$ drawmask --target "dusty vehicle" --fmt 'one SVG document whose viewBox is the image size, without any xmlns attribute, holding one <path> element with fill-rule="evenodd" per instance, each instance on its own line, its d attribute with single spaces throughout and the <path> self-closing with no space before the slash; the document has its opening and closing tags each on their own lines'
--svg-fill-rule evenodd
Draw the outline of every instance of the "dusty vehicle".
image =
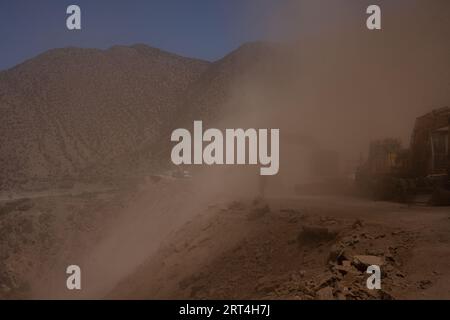
<svg viewBox="0 0 450 320">
<path fill-rule="evenodd" d="M 449 133 L 450 117 L 450 107 L 438 109 L 417 118 L 412 135 L 409 149 L 403 149 L 400 142 L 394 139 L 387 139 L 370 143 L 368 160 L 357 169 L 356 180 L 360 189 L 377 199 L 386 200 L 395 200 L 403 202 L 411 202 L 416 198 L 428 195 L 427 203 L 438 205 L 450 205 L 450 155 L 449 151 L 450 141 Z"/>
<path fill-rule="evenodd" d="M 192 176 L 189 171 L 185 170 L 180 167 L 175 168 L 177 169 L 171 170 L 170 170 L 162 174 L 158 174 L 152 175 L 149 177 L 151 182 L 156 182 L 156 183 L 164 179 L 167 180 L 185 179 L 189 179 L 193 177 Z"/>
<path fill-rule="evenodd" d="M 411 169 L 413 173 L 419 176 L 438 175 L 448 175 L 450 170 L 449 137 L 450 113 L 450 108 L 447 107 L 436 110 L 417 118 L 411 141 Z"/>
</svg>

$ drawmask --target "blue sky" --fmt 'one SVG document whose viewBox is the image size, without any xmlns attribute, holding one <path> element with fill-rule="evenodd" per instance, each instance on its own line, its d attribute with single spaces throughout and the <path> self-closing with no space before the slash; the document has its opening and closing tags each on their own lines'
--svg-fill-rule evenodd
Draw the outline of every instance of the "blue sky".
<svg viewBox="0 0 450 320">
<path fill-rule="evenodd" d="M 49 49 L 70 46 L 104 48 L 119 44 L 143 43 L 183 55 L 211 60 L 218 59 L 244 42 L 262 39 L 266 36 L 266 24 L 275 10 L 284 0 L 107 0 L 41 0 L 37 1 L 27 0 L 0 0 L 0 70 L 8 68 Z M 80 5 L 82 12 L 82 31 L 68 31 L 66 27 L 66 7 L 71 4 Z"/>
<path fill-rule="evenodd" d="M 383 15 L 388 21 L 395 22 L 397 15 L 401 13 L 413 17 L 426 7 L 440 6 L 450 0 L 282 0 L 0 0 L 0 71 L 9 68 L 50 49 L 71 46 L 106 49 L 114 45 L 127 45 L 142 43 L 186 56 L 210 60 L 217 60 L 247 41 L 289 38 L 300 34 L 323 40 L 323 34 L 344 36 L 350 27 L 356 30 L 365 29 L 366 7 L 370 4 L 379 3 L 383 8 Z M 82 12 L 82 31 L 69 31 L 66 27 L 66 8 L 72 4 L 80 5 Z M 391 26 L 386 30 L 393 31 L 395 26 Z"/>
</svg>

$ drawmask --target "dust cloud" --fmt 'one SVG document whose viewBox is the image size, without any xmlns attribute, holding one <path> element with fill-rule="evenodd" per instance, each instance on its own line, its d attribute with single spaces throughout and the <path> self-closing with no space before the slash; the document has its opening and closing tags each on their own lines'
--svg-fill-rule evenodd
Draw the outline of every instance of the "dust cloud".
<svg viewBox="0 0 450 320">
<path fill-rule="evenodd" d="M 312 1 L 283 1 L 267 25 L 268 49 L 271 53 L 252 69 L 252 73 L 233 81 L 229 97 L 223 107 L 223 120 L 208 123 L 207 127 L 240 128 L 279 128 L 281 133 L 280 142 L 280 174 L 269 181 L 270 196 L 290 194 L 294 184 L 311 178 L 316 173 L 311 171 L 311 159 L 315 152 L 329 151 L 338 154 L 339 164 L 336 174 L 342 173 L 350 162 L 350 168 L 367 149 L 370 140 L 388 137 L 399 137 L 407 147 L 415 118 L 435 108 L 450 105 L 450 42 L 449 2 L 445 0 L 425 1 L 379 1 L 383 14 L 383 31 L 370 31 L 365 28 L 366 15 L 365 10 L 372 1 Z M 258 168 L 210 168 L 188 168 L 195 176 L 187 181 L 165 179 L 145 184 L 113 224 L 106 225 L 108 236 L 81 258 L 87 285 L 80 298 L 98 298 L 107 295 L 118 283 L 151 257 L 174 232 L 197 215 L 208 213 L 207 206 L 244 197 L 258 197 Z M 44 295 L 63 295 L 64 289 L 56 286 Z M 43 296 L 38 290 L 36 296 Z"/>
<path fill-rule="evenodd" d="M 60 256 L 49 269 L 44 277 L 32 281 L 31 285 L 34 298 L 57 298 L 94 299 L 104 297 L 124 279 L 133 273 L 141 265 L 149 260 L 160 249 L 163 244 L 167 244 L 180 227 L 197 217 L 208 214 L 208 206 L 221 204 L 240 198 L 254 198 L 258 196 L 254 178 L 259 170 L 220 168 L 210 170 L 206 172 L 197 171 L 194 167 L 195 176 L 190 179 L 176 179 L 165 175 L 149 177 L 128 199 L 114 219 L 107 219 L 103 225 L 97 226 L 104 231 L 100 241 L 95 241 L 90 249 L 72 254 L 68 253 Z M 72 264 L 80 265 L 82 272 L 82 290 L 76 293 L 67 290 L 65 268 Z M 242 178 L 246 176 L 250 179 Z"/>
</svg>

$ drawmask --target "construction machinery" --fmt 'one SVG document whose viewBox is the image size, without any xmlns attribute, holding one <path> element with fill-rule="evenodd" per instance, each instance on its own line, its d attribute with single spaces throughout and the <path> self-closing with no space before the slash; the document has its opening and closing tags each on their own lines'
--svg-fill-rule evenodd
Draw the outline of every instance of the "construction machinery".
<svg viewBox="0 0 450 320">
<path fill-rule="evenodd" d="M 411 138 L 410 147 L 406 149 L 402 148 L 400 141 L 393 139 L 375 141 L 370 144 L 368 159 L 357 169 L 356 180 L 361 190 L 377 199 L 388 200 L 395 200 L 405 202 L 413 202 L 418 199 L 429 204 L 442 205 L 450 205 L 450 154 L 449 150 L 450 142 L 449 130 L 450 124 L 450 108 L 446 107 L 435 110 L 417 118 Z"/>
</svg>

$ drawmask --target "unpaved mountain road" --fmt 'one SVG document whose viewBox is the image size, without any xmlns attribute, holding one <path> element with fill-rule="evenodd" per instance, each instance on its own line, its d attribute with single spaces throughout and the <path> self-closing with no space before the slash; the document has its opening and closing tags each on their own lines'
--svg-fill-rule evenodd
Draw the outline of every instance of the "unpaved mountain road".
<svg viewBox="0 0 450 320">
<path fill-rule="evenodd" d="M 184 299 L 356 299 L 450 299 L 450 213 L 448 208 L 418 207 L 346 197 L 300 196 L 268 199 L 266 203 L 255 203 L 249 199 L 241 199 L 234 202 L 214 205 L 180 229 L 174 238 L 162 245 L 157 254 L 149 259 L 133 274 L 122 281 L 108 296 L 112 298 L 165 299 L 169 298 Z M 356 269 L 352 260 L 355 255 L 368 255 L 380 257 L 382 262 L 382 290 L 367 290 L 366 285 L 367 274 Z M 330 238 L 305 234 L 305 228 L 314 228 L 331 233 Z M 337 248 L 345 250 L 345 258 L 338 261 L 331 257 Z"/>
<path fill-rule="evenodd" d="M 450 299 L 450 209 L 444 208 L 413 206 L 340 196 L 270 196 L 264 201 L 256 201 L 251 191 L 258 189 L 245 185 L 224 188 L 225 179 L 213 179 L 209 176 L 204 180 L 161 180 L 127 192 L 85 193 L 78 196 L 55 195 L 1 203 L 0 220 L 0 298 L 58 298 L 191 299 Z M 367 290 L 364 264 L 359 259 L 376 261 L 382 268 L 382 290 Z M 83 274 L 83 290 L 79 292 L 67 291 L 65 267 L 72 264 L 80 264 Z"/>
<path fill-rule="evenodd" d="M 18 193 L 9 193 L 11 194 L 0 193 L 0 202 L 18 201 L 22 200 L 44 198 L 54 197 L 73 196 L 79 196 L 85 194 L 98 194 L 105 193 L 118 192 L 118 189 L 108 188 L 91 187 L 89 188 L 83 187 L 82 189 L 70 190 L 58 190 L 34 191 Z"/>
</svg>

